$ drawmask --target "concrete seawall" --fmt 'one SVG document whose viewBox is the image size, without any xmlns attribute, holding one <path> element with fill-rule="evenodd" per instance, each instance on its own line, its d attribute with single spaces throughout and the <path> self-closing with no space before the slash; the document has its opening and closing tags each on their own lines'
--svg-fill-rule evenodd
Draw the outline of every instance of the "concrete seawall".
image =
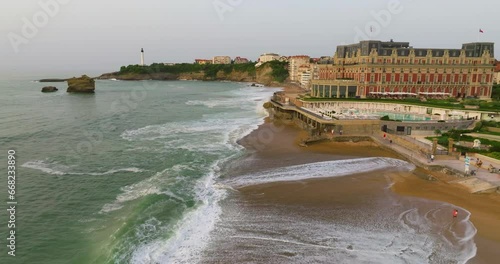
<svg viewBox="0 0 500 264">
<path fill-rule="evenodd" d="M 395 135 L 382 132 L 381 129 L 385 121 L 377 120 L 348 120 L 326 119 L 316 114 L 301 108 L 291 105 L 285 105 L 271 100 L 272 106 L 270 109 L 272 116 L 278 119 L 285 120 L 295 124 L 305 130 L 309 133 L 309 138 L 302 143 L 304 145 L 329 140 L 340 142 L 350 142 L 371 141 L 376 143 L 380 146 L 394 151 L 416 165 L 427 170 L 434 171 L 439 171 L 458 178 L 452 182 L 467 187 L 471 193 L 485 193 L 500 191 L 500 176 L 493 177 L 485 170 L 476 170 L 477 175 L 473 177 L 465 175 L 463 161 L 457 159 L 450 156 L 443 156 L 432 162 L 429 159 L 431 148 L 406 140 L 405 135 Z M 433 176 L 429 176 L 425 179 L 433 180 Z"/>
</svg>

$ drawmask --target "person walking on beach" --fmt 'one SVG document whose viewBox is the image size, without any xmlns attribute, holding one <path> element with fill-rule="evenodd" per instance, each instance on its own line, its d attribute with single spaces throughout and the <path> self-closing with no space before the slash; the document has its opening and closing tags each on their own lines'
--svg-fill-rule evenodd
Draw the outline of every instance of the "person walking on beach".
<svg viewBox="0 0 500 264">
<path fill-rule="evenodd" d="M 435 157 L 434 156 L 432 153 L 430 157 L 431 161 L 432 162 L 433 162 Z"/>
<path fill-rule="evenodd" d="M 456 208 L 453 212 L 453 216 L 455 219 L 458 215 L 458 211 Z"/>
</svg>

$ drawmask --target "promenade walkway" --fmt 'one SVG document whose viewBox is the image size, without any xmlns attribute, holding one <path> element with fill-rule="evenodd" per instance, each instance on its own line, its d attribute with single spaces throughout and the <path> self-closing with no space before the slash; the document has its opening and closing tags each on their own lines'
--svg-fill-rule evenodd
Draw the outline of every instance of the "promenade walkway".
<svg viewBox="0 0 500 264">
<path fill-rule="evenodd" d="M 475 165 L 475 159 L 472 155 L 470 165 L 470 170 L 476 170 L 476 176 L 469 176 L 465 177 L 465 165 L 464 156 L 459 159 L 455 159 L 449 156 L 436 156 L 436 159 L 432 163 L 427 156 L 398 145 L 394 143 L 390 143 L 388 139 L 384 139 L 382 135 L 373 135 L 372 138 L 380 144 L 399 153 L 412 161 L 418 165 L 425 168 L 429 168 L 433 166 L 440 166 L 445 167 L 458 174 L 464 176 L 464 178 L 460 178 L 453 182 L 455 182 L 467 186 L 473 193 L 491 190 L 500 187 L 500 173 L 490 173 L 487 168 L 491 163 L 495 168 L 500 168 L 500 163 L 492 163 L 485 161 L 479 170 Z"/>
<path fill-rule="evenodd" d="M 473 137 L 474 137 L 487 139 L 495 141 L 499 141 L 500 143 L 500 136 L 486 134 L 474 133 L 469 133 L 465 134 Z"/>
</svg>

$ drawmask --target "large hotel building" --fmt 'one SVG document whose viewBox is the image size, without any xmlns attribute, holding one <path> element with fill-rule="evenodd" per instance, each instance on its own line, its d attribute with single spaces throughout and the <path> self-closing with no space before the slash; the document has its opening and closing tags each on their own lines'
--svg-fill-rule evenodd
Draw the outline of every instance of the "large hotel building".
<svg viewBox="0 0 500 264">
<path fill-rule="evenodd" d="M 368 40 L 357 44 L 338 46 L 332 61 L 317 65 L 318 76 L 312 81 L 311 96 L 323 98 L 360 98 L 384 96 L 389 97 L 422 96 L 443 98 L 448 96 L 455 97 L 475 97 L 481 99 L 487 99 L 491 98 L 494 70 L 494 44 L 482 42 L 462 44 L 462 49 L 436 49 L 414 48 L 410 46 L 408 42 L 387 42 Z"/>
</svg>

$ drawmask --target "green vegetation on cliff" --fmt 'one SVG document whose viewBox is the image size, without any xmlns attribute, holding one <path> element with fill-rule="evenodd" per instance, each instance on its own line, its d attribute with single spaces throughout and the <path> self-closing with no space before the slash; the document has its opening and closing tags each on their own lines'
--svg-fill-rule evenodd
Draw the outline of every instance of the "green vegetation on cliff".
<svg viewBox="0 0 500 264">
<path fill-rule="evenodd" d="M 218 72 L 222 71 L 226 74 L 229 74 L 233 72 L 245 72 L 252 76 L 255 76 L 255 63 L 233 64 L 208 64 L 204 65 L 184 63 L 172 65 L 166 65 L 158 63 L 153 63 L 152 65 L 146 66 L 135 65 L 123 66 L 120 68 L 119 75 L 132 74 L 142 74 L 165 73 L 175 74 L 190 73 L 195 73 L 204 72 L 205 78 L 214 79 L 216 78 Z"/>
<path fill-rule="evenodd" d="M 441 135 L 434 137 L 427 137 L 428 140 L 438 139 L 438 144 L 446 148 L 448 147 L 448 143 L 450 138 L 454 139 L 454 142 L 470 142 L 467 146 L 455 144 L 456 149 L 461 152 L 478 153 L 495 158 L 500 154 L 500 142 L 493 140 L 486 139 L 482 138 L 480 140 L 482 145 L 489 145 L 489 150 L 481 149 L 477 149 L 472 147 L 472 142 L 477 138 L 466 134 L 476 132 L 475 130 L 451 130 Z M 489 124 L 496 125 L 494 121 Z"/>
<path fill-rule="evenodd" d="M 261 82 L 265 84 L 269 84 L 273 82 L 282 83 L 288 79 L 288 62 L 272 61 L 265 63 L 257 68 L 255 67 L 255 63 L 233 64 L 208 64 L 204 65 L 184 63 L 172 65 L 167 65 L 158 63 L 154 63 L 148 66 L 132 65 L 121 67 L 119 72 L 106 75 L 107 78 L 117 78 L 138 79 L 145 78 L 174 79 L 183 74 L 195 74 L 202 75 L 204 80 L 213 80 L 254 81 Z"/>
<path fill-rule="evenodd" d="M 271 61 L 263 64 L 261 67 L 265 65 L 269 65 L 270 66 L 272 70 L 271 75 L 272 76 L 274 81 L 281 83 L 283 83 L 289 76 L 288 66 L 288 62 L 275 61 Z"/>
</svg>

